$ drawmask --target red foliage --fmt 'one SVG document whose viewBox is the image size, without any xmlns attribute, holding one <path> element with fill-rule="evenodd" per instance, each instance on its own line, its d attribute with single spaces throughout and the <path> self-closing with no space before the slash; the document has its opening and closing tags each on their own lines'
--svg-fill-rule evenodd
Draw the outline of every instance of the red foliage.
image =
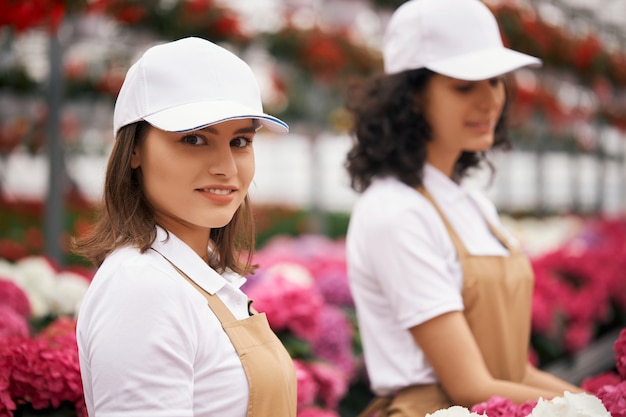
<svg viewBox="0 0 626 417">
<path fill-rule="evenodd" d="M 574 57 L 574 65 L 582 71 L 588 71 L 594 60 L 598 58 L 603 51 L 603 46 L 600 40 L 597 36 L 593 34 L 588 36 L 577 45 Z"/>
<path fill-rule="evenodd" d="M 47 26 L 53 31 L 57 29 L 65 13 L 65 6 L 63 0 L 31 0 L 27 1 L 13 0 L 0 0 L 0 26 L 12 26 L 19 32 L 26 30 L 34 26 Z"/>
<path fill-rule="evenodd" d="M 322 81 L 332 81 L 347 65 L 346 55 L 338 42 L 329 35 L 319 30 L 311 31 L 311 35 L 307 38 L 301 51 L 301 58 L 304 64 L 313 72 L 315 77 Z"/>
</svg>

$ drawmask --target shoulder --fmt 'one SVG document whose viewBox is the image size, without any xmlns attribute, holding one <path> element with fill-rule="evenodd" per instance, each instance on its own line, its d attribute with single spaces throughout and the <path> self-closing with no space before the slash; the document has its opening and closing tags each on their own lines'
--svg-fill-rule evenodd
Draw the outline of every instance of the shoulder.
<svg viewBox="0 0 626 417">
<path fill-rule="evenodd" d="M 175 270 L 159 255 L 151 249 L 142 254 L 138 249 L 130 247 L 124 247 L 115 251 L 107 257 L 94 276 L 94 280 L 103 281 L 123 281 L 124 285 L 142 284 L 151 283 L 161 285 L 175 284 L 178 280 L 178 276 Z"/>
<path fill-rule="evenodd" d="M 172 267 L 156 253 L 150 250 L 144 253 L 135 248 L 125 247 L 115 251 L 107 257 L 96 273 L 85 296 L 81 310 L 89 308 L 108 308 L 113 304 L 125 308 L 126 303 L 137 305 L 149 310 L 171 308 L 179 304 L 180 299 L 188 297 L 188 293 L 184 281 Z"/>
<path fill-rule="evenodd" d="M 387 178 L 374 181 L 357 202 L 351 214 L 348 232 L 348 240 L 352 242 L 367 242 L 380 244 L 401 241 L 412 241 L 416 240 L 429 241 L 433 244 L 440 245 L 446 234 L 445 227 L 439 215 L 433 205 L 417 190 L 393 178 Z"/>
<path fill-rule="evenodd" d="M 362 195 L 355 205 L 353 211 L 354 217 L 366 217 L 369 222 L 379 222 L 383 223 L 392 222 L 402 222 L 403 215 L 412 214 L 427 217 L 436 213 L 432 206 L 425 197 L 414 188 L 407 185 L 396 179 L 391 177 L 376 179 Z"/>
</svg>

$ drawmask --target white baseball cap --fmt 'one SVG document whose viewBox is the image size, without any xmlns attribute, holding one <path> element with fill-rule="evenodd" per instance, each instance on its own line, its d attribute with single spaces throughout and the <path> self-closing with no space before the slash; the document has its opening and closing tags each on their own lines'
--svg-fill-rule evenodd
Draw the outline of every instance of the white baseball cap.
<svg viewBox="0 0 626 417">
<path fill-rule="evenodd" d="M 258 83 L 250 67 L 241 59 L 227 50 L 205 39 L 190 37 L 154 46 L 147 50 L 137 62 L 130 67 L 116 101 L 114 112 L 114 134 L 116 135 L 121 127 L 142 120 L 162 130 L 174 132 L 190 131 L 228 120 L 252 118 L 258 120 L 260 124 L 275 132 L 282 133 L 288 132 L 288 125 L 281 120 L 263 112 L 262 103 Z"/>
<path fill-rule="evenodd" d="M 383 53 L 385 73 L 392 74 L 414 69 L 425 68 L 440 74 L 459 79 L 473 81 L 492 78 L 525 66 L 541 66 L 541 59 L 503 47 L 497 21 L 489 8 L 479 0 L 410 0 L 399 7 L 391 17 L 384 36 Z"/>
</svg>

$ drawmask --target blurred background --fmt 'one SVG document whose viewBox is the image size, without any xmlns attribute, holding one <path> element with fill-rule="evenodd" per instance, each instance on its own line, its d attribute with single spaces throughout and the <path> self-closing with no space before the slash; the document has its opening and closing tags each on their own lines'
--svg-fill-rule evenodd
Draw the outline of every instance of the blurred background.
<svg viewBox="0 0 626 417">
<path fill-rule="evenodd" d="M 288 136 L 264 136 L 256 143 L 258 171 L 252 193 L 255 204 L 305 212 L 310 219 L 301 231 L 340 234 L 334 227 L 335 218 L 346 217 L 356 196 L 349 186 L 343 163 L 350 141 L 347 131 L 350 121 L 342 107 L 344 89 L 351 78 L 372 74 L 381 68 L 380 42 L 387 19 L 402 0 L 175 0 L 143 1 L 98 0 L 1 0 L 0 29 L 0 197 L 3 204 L 45 203 L 49 229 L 40 239 L 49 239 L 49 251 L 55 251 L 62 229 L 52 230 L 64 222 L 67 199 L 90 205 L 99 202 L 107 156 L 112 145 L 112 108 L 127 68 L 149 45 L 190 35 L 206 37 L 236 52 L 249 62 L 260 80 L 266 110 L 285 119 L 292 128 Z M 493 156 L 498 175 L 490 179 L 488 170 L 476 174 L 472 183 L 490 196 L 503 214 L 541 216 L 567 213 L 620 216 L 626 204 L 624 187 L 626 130 L 626 0 L 488 0 L 498 19 L 507 45 L 542 58 L 545 64 L 542 69 L 523 69 L 514 74 L 514 151 Z M 17 234 L 2 223 L 0 232 Z M 63 253 L 50 253 L 58 260 Z"/>
<path fill-rule="evenodd" d="M 42 308 L 34 316 L 48 318 L 75 314 L 80 295 L 58 295 L 55 302 L 33 295 L 36 279 L 20 270 L 23 261 L 44 258 L 55 275 L 63 271 L 78 271 L 89 282 L 94 268 L 67 251 L 68 237 L 87 231 L 100 200 L 107 157 L 114 141 L 111 125 L 114 101 L 128 68 L 151 45 L 185 36 L 200 36 L 218 43 L 239 55 L 251 65 L 261 86 L 265 110 L 290 123 L 289 135 L 277 136 L 262 131 L 255 143 L 257 172 L 251 193 L 257 219 L 259 257 L 273 267 L 286 259 L 299 265 L 315 282 L 336 280 L 329 288 L 346 283 L 342 241 L 356 195 L 351 189 L 343 165 L 351 141 L 348 131 L 351 119 L 343 109 L 343 94 L 350 80 L 381 71 L 380 39 L 391 13 L 403 0 L 0 0 L 0 272 L 28 290 L 31 303 Z M 518 70 L 512 78 L 514 150 L 491 157 L 497 172 L 493 178 L 487 168 L 476 171 L 469 185 L 480 189 L 495 202 L 505 221 L 532 257 L 538 278 L 534 305 L 534 341 L 538 362 L 575 382 L 613 367 L 611 351 L 616 331 L 626 323 L 626 0 L 484 0 L 495 13 L 507 46 L 537 56 L 545 62 L 543 68 Z M 344 398 L 342 415 L 351 415 L 369 397 L 361 374 L 354 370 L 348 381 L 352 386 Z M 50 310 L 59 297 L 73 300 L 69 310 Z M 358 334 L 347 337 L 358 362 Z M 350 301 L 337 304 L 352 317 Z M 299 344 L 290 351 L 296 357 L 304 355 Z M 294 269 L 281 269 L 285 275 L 294 275 Z M 318 265 L 335 265 L 330 272 Z M 328 304 L 333 297 L 332 292 L 324 298 Z"/>
</svg>

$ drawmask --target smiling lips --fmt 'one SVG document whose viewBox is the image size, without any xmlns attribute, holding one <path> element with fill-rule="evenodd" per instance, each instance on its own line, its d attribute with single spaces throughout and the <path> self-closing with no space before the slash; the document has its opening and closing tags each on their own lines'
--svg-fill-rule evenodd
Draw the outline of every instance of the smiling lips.
<svg viewBox="0 0 626 417">
<path fill-rule="evenodd" d="M 237 190 L 234 188 L 228 187 L 226 188 L 222 187 L 218 188 L 210 187 L 205 188 L 200 188 L 195 190 L 200 192 L 202 196 L 212 201 L 220 203 L 228 203 L 234 199 L 235 193 Z"/>
<path fill-rule="evenodd" d="M 476 130 L 482 132 L 492 132 L 495 127 L 494 123 L 488 121 L 486 122 L 470 122 L 466 123 L 467 126 L 474 130 Z"/>
<path fill-rule="evenodd" d="M 228 189 L 208 188 L 204 188 L 206 189 L 200 189 L 200 191 L 206 192 L 214 194 L 222 195 L 226 195 L 232 192 L 234 192 L 234 190 Z"/>
</svg>

